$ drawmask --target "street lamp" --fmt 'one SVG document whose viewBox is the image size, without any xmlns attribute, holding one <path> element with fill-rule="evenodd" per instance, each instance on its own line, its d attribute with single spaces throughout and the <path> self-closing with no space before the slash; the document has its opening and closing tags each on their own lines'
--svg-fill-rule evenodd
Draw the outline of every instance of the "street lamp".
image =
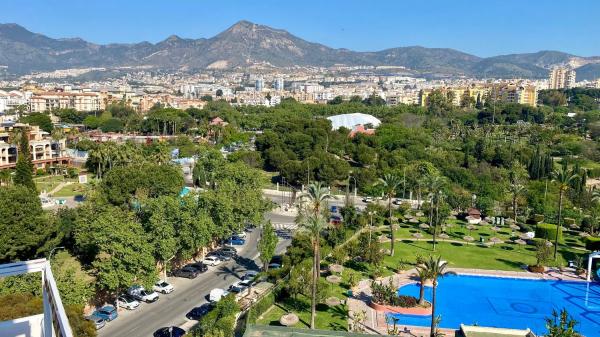
<svg viewBox="0 0 600 337">
<path fill-rule="evenodd" d="M 51 250 L 48 257 L 48 261 L 51 261 L 52 256 L 55 250 L 60 249 L 65 249 L 65 247 L 63 246 L 57 246 L 59 247 L 55 247 L 52 249 Z"/>
</svg>

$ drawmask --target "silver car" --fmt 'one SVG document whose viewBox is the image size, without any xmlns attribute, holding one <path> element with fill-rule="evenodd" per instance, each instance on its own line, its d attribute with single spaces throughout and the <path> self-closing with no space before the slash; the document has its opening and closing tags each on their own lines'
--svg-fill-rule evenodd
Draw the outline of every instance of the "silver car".
<svg viewBox="0 0 600 337">
<path fill-rule="evenodd" d="M 97 330 L 98 330 L 105 326 L 106 322 L 104 319 L 95 315 L 89 315 L 91 316 L 87 316 L 86 319 L 94 323 L 96 331 Z"/>
</svg>

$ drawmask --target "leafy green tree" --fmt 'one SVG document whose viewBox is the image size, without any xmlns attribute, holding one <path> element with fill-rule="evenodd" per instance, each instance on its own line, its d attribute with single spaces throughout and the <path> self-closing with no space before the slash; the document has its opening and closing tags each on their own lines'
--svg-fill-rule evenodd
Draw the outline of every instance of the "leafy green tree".
<svg viewBox="0 0 600 337">
<path fill-rule="evenodd" d="M 258 244 L 258 249 L 260 254 L 260 258 L 263 264 L 264 272 L 268 271 L 268 266 L 270 261 L 273 257 L 277 246 L 278 240 L 277 236 L 273 227 L 270 221 L 267 221 L 262 227 L 261 235 Z"/>
<path fill-rule="evenodd" d="M 130 213 L 116 207 L 110 206 L 101 209 L 91 209 L 88 211 L 96 216 L 81 216 L 75 236 L 78 249 L 91 259 L 92 265 L 96 271 L 97 285 L 100 289 L 105 289 L 116 293 L 136 283 L 149 286 L 156 280 L 155 261 L 152 254 L 152 246 L 148 243 L 149 238 L 139 223 L 135 221 Z"/>
<path fill-rule="evenodd" d="M 20 122 L 27 123 L 31 125 L 35 125 L 40 127 L 40 129 L 49 133 L 53 130 L 53 124 L 51 119 L 49 115 L 44 113 L 32 113 L 20 119 Z"/>
<path fill-rule="evenodd" d="M 84 305 L 94 294 L 94 279 L 83 270 L 81 263 L 66 251 L 58 251 L 52 258 L 51 264 L 54 277 L 56 281 L 61 297 L 62 303 L 70 305 Z"/>
<path fill-rule="evenodd" d="M 43 251 L 43 247 L 53 230 L 52 222 L 48 220 L 42 209 L 40 200 L 36 192 L 22 186 L 10 186 L 0 187 L 0 261 L 5 262 L 20 260 L 28 260 L 39 256 Z"/>
<path fill-rule="evenodd" d="M 181 209 L 179 197 L 170 196 L 163 196 L 149 200 L 147 204 L 142 208 L 145 215 L 143 221 L 144 230 L 147 234 L 149 239 L 149 244 L 152 248 L 152 253 L 155 259 L 161 262 L 163 268 L 166 272 L 166 261 L 175 256 L 178 250 L 178 241 L 175 229 L 175 223 Z"/>
<path fill-rule="evenodd" d="M 36 191 L 36 187 L 32 176 L 34 167 L 33 166 L 29 143 L 29 135 L 28 131 L 21 131 L 17 136 L 19 147 L 18 151 L 18 155 L 13 182 L 14 184 L 24 186 L 28 188 L 33 191 Z"/>
</svg>

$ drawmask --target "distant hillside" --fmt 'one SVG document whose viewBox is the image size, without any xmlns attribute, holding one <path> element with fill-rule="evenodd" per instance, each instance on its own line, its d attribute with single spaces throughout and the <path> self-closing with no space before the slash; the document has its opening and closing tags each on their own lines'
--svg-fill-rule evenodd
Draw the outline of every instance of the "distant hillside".
<svg viewBox="0 0 600 337">
<path fill-rule="evenodd" d="M 16 24 L 0 24 L 0 65 L 7 65 L 10 73 L 23 74 L 31 72 L 83 67 L 105 67 L 140 66 L 168 70 L 228 69 L 262 64 L 276 67 L 301 66 L 366 65 L 387 65 L 402 66 L 414 72 L 423 74 L 452 76 L 499 77 L 506 78 L 521 77 L 542 78 L 547 76 L 548 68 L 555 65 L 568 64 L 579 66 L 579 79 L 600 78 L 600 57 L 585 58 L 555 51 L 542 51 L 535 53 L 506 55 L 482 58 L 452 49 L 428 48 L 417 46 L 393 48 L 375 52 L 357 52 L 345 49 L 334 49 L 318 43 L 308 42 L 285 31 L 245 21 L 240 21 L 221 33 L 209 39 L 184 39 L 174 35 L 156 44 L 144 42 L 133 44 L 116 44 L 100 45 L 87 42 L 79 38 L 55 39 L 31 32 Z"/>
</svg>

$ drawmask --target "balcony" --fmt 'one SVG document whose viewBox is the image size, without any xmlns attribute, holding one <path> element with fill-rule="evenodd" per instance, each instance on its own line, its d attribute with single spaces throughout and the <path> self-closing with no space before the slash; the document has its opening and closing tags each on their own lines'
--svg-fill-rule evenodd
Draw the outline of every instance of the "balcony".
<svg viewBox="0 0 600 337">
<path fill-rule="evenodd" d="M 0 336 L 33 337 L 73 337 L 71 329 L 50 267 L 50 263 L 45 259 L 34 260 L 0 265 L 0 277 L 4 277 L 39 272 L 41 273 L 41 278 L 43 305 L 43 314 L 36 315 L 0 322 Z"/>
</svg>

